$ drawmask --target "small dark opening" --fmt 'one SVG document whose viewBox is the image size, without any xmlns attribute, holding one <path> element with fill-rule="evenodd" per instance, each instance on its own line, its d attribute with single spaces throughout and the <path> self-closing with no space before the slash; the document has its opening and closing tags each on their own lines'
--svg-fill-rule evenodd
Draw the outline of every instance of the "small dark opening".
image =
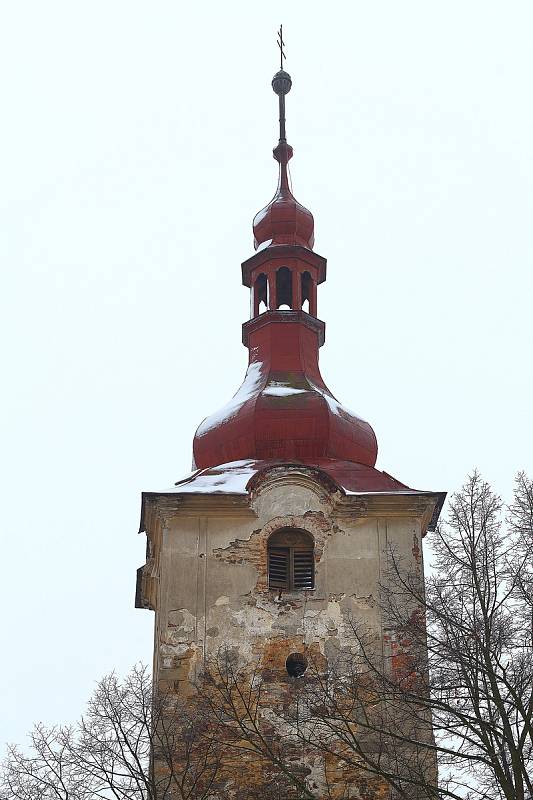
<svg viewBox="0 0 533 800">
<path fill-rule="evenodd" d="M 292 299 L 292 275 L 290 270 L 286 267 L 282 267 L 277 270 L 276 277 L 277 308 L 281 308 L 285 307 L 291 309 L 293 304 Z"/>
<path fill-rule="evenodd" d="M 287 672 L 290 677 L 301 677 L 306 671 L 308 664 L 306 657 L 300 653 L 291 653 L 286 660 L 286 666 Z"/>
<path fill-rule="evenodd" d="M 309 313 L 310 305 L 312 282 L 311 276 L 309 272 L 305 271 L 301 276 L 301 285 L 302 305 L 302 309 Z"/>
</svg>

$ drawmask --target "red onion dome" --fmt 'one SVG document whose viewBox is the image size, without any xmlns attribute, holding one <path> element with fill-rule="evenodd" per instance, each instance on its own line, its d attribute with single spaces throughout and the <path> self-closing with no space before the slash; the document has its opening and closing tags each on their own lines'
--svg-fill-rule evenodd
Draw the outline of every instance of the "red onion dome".
<svg viewBox="0 0 533 800">
<path fill-rule="evenodd" d="M 312 213 L 297 201 L 290 190 L 287 167 L 288 162 L 294 153 L 292 147 L 281 140 L 272 153 L 280 165 L 278 186 L 275 195 L 269 204 L 256 214 L 253 222 L 254 242 L 255 249 L 272 245 L 299 245 L 312 249 L 314 242 L 314 219 Z"/>
<path fill-rule="evenodd" d="M 312 250 L 314 242 L 314 216 L 294 198 L 289 185 L 287 165 L 294 152 L 286 140 L 285 121 L 285 97 L 292 85 L 290 76 L 282 69 L 273 77 L 272 86 L 279 99 L 280 137 L 273 154 L 279 165 L 279 180 L 277 190 L 271 202 L 255 216 L 253 224 L 255 247 L 264 251 L 246 262 L 243 266 L 255 258 L 254 276 L 245 285 L 253 285 L 253 316 L 243 327 L 243 342 L 249 349 L 249 364 L 244 382 L 231 401 L 218 412 L 205 419 L 197 429 L 193 445 L 194 462 L 201 470 L 234 461 L 275 459 L 285 462 L 327 459 L 374 467 L 378 449 L 375 433 L 368 423 L 341 405 L 330 392 L 319 373 L 318 352 L 324 340 L 324 323 L 316 317 L 316 285 L 325 279 L 325 259 L 301 249 Z M 289 291 L 284 294 L 283 277 L 288 275 Z M 267 310 L 260 311 L 260 294 Z M 304 308 L 304 300 L 309 300 L 309 314 Z M 282 266 L 286 256 L 290 266 Z"/>
<path fill-rule="evenodd" d="M 248 459 L 280 459 L 284 461 L 324 458 L 355 462 L 373 467 L 376 461 L 378 448 L 376 437 L 371 425 L 340 404 L 324 383 L 318 366 L 318 347 L 322 323 L 303 312 L 279 311 L 266 313 L 249 322 L 248 341 L 250 361 L 244 382 L 231 401 L 223 408 L 203 421 L 196 431 L 193 444 L 194 462 L 199 469 L 233 461 Z"/>
</svg>

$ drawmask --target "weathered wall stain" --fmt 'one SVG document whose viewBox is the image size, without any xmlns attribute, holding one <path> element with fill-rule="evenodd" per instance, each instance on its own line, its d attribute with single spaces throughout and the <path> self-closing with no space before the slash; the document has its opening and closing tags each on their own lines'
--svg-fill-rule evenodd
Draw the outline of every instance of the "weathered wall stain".
<svg viewBox="0 0 533 800">
<path fill-rule="evenodd" d="M 200 506 L 170 509 L 166 500 L 159 515 L 156 501 L 149 512 L 150 602 L 156 611 L 155 675 L 161 687 L 170 688 L 194 702 L 196 688 L 211 660 L 226 652 L 242 675 L 262 681 L 260 715 L 266 731 L 279 732 L 291 720 L 298 691 L 298 680 L 287 675 L 286 660 L 291 653 L 302 653 L 317 672 L 338 669 L 344 657 L 354 654 L 353 624 L 366 625 L 378 648 L 390 653 L 392 669 L 405 674 L 409 671 L 409 643 L 398 630 L 385 629 L 380 610 L 380 584 L 387 569 L 387 553 L 392 544 L 412 573 L 420 573 L 422 556 L 420 540 L 430 504 L 401 497 L 395 505 L 385 498 L 344 498 L 303 470 L 279 467 L 253 486 L 248 505 L 228 510 L 207 494 Z M 389 790 L 383 782 L 370 781 L 364 770 L 347 766 L 340 754 L 319 758 L 316 753 L 302 751 L 288 736 L 285 757 L 301 771 L 302 778 L 318 797 L 344 798 L 349 785 L 351 798 L 386 798 Z M 314 540 L 315 588 L 296 593 L 268 589 L 267 546 L 269 537 L 283 527 L 306 531 Z M 261 788 L 278 779 L 269 760 L 249 753 L 225 764 L 222 779 L 236 800 L 253 791 L 260 797 Z M 284 785 L 282 796 L 290 799 L 292 788 Z"/>
</svg>

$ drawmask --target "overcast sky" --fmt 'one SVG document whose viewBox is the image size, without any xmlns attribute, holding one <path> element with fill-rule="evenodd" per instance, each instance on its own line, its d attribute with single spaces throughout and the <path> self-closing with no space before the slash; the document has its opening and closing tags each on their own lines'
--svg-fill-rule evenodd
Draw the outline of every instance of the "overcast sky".
<svg viewBox="0 0 533 800">
<path fill-rule="evenodd" d="M 252 254 L 251 218 L 273 195 L 277 174 L 271 151 L 276 142 L 277 108 L 270 81 L 278 65 L 275 31 L 283 21 L 293 88 L 287 100 L 287 131 L 295 152 L 291 165 L 295 196 L 315 213 L 316 251 L 328 258 L 328 281 L 319 290 L 319 315 L 328 325 L 320 362 L 324 379 L 336 397 L 374 425 L 380 448 L 378 466 L 416 489 L 454 491 L 474 465 L 504 494 L 509 495 L 517 469 L 533 470 L 532 398 L 533 6 L 530 2 L 450 1 L 444 2 L 213 2 L 4 0 L 0 6 L 0 221 L 2 389 L 2 659 L 0 740 L 21 740 L 34 721 L 61 722 L 77 717 L 98 676 L 151 659 L 153 613 L 134 609 L 135 569 L 144 562 L 144 536 L 137 536 L 141 491 L 166 488 L 190 470 L 193 431 L 205 415 L 222 406 L 239 387 L 247 362 L 239 328 L 248 315 L 248 296 L 240 281 L 240 263 Z"/>
</svg>

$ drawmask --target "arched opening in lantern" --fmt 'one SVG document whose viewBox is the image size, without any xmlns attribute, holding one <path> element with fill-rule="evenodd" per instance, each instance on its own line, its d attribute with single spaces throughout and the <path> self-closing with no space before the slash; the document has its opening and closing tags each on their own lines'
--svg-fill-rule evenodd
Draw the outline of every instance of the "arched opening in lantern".
<svg viewBox="0 0 533 800">
<path fill-rule="evenodd" d="M 268 310 L 268 283 L 266 274 L 262 273 L 256 278 L 253 293 L 253 315 L 254 317 Z"/>
<path fill-rule="evenodd" d="M 292 274 L 288 267 L 280 267 L 276 273 L 276 286 L 277 308 L 280 309 L 292 309 L 293 305 L 292 290 Z"/>
<path fill-rule="evenodd" d="M 308 271 L 304 271 L 301 276 L 301 289 L 302 305 L 302 309 L 308 313 L 310 313 L 310 306 L 312 290 L 312 280 L 311 275 Z"/>
</svg>

